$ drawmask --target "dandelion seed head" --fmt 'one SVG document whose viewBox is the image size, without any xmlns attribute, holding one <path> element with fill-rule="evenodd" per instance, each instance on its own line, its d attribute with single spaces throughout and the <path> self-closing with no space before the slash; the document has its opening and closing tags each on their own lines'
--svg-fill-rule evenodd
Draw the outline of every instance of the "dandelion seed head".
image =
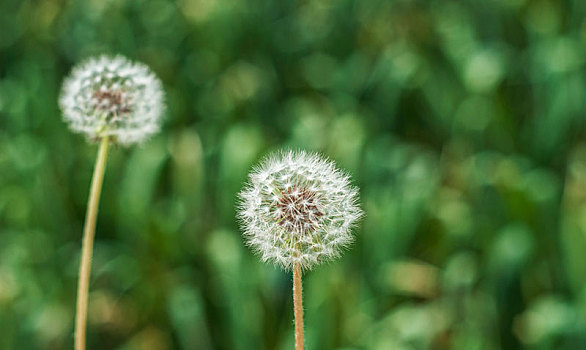
<svg viewBox="0 0 586 350">
<path fill-rule="evenodd" d="M 246 243 L 255 251 L 260 254 L 263 261 L 270 261 L 288 270 L 297 262 L 304 268 L 310 268 L 320 263 L 338 257 L 343 249 L 353 241 L 351 230 L 363 214 L 358 204 L 358 190 L 350 184 L 350 178 L 337 168 L 334 163 L 318 155 L 301 151 L 288 151 L 274 154 L 267 157 L 249 174 L 249 180 L 239 195 L 240 199 L 238 213 Z"/>
<path fill-rule="evenodd" d="M 164 111 L 164 96 L 160 81 L 145 64 L 133 62 L 122 56 L 104 56 L 91 58 L 75 67 L 69 76 L 64 81 L 59 102 L 64 119 L 73 131 L 84 134 L 89 140 L 96 140 L 105 137 L 109 137 L 115 142 L 124 145 L 129 145 L 142 142 L 159 130 L 161 118 Z"/>
</svg>

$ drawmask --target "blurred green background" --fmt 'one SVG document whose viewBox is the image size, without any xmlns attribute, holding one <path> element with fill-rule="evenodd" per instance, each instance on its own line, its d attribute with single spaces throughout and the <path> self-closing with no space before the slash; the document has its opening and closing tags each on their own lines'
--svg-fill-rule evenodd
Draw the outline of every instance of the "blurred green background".
<svg viewBox="0 0 586 350">
<path fill-rule="evenodd" d="M 366 216 L 356 231 L 356 243 L 337 261 L 308 271 L 303 280 L 307 349 L 586 349 L 586 2 L 580 0 L 463 0 L 458 1 L 302 0 L 62 1 L 2 0 L 0 7 L 0 349 L 71 349 L 81 234 L 91 174 L 97 147 L 67 130 L 56 104 L 63 79 L 75 63 L 94 54 L 117 53 L 148 63 L 164 83 L 169 111 L 161 133 L 141 147 L 113 149 L 108 163 L 96 237 L 89 309 L 89 349 L 293 349 L 291 275 L 262 263 L 243 244 L 235 217 L 235 198 L 251 166 L 269 151 L 289 147 L 323 152 L 351 174 L 359 187 Z"/>
</svg>

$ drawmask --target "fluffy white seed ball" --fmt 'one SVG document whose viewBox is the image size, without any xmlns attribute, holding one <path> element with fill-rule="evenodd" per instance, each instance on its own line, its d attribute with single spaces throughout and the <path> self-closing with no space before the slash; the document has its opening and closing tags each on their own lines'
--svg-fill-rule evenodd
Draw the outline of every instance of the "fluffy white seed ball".
<svg viewBox="0 0 586 350">
<path fill-rule="evenodd" d="M 125 145 L 129 145 L 141 142 L 159 130 L 161 118 L 164 111 L 164 96 L 160 81 L 150 70 L 147 66 L 141 63 L 131 61 L 121 56 L 102 56 L 95 58 L 91 58 L 75 67 L 68 78 L 64 81 L 59 103 L 65 120 L 73 131 L 84 134 L 91 140 L 96 140 L 108 136 L 115 142 Z"/>
<path fill-rule="evenodd" d="M 297 262 L 305 269 L 339 256 L 342 249 L 353 241 L 351 230 L 358 219 L 362 217 L 363 213 L 358 204 L 358 190 L 350 184 L 349 177 L 338 169 L 334 163 L 316 154 L 289 151 L 274 154 L 264 159 L 249 175 L 249 180 L 239 195 L 240 200 L 238 214 L 247 244 L 261 255 L 263 261 L 270 261 L 288 270 Z"/>
</svg>

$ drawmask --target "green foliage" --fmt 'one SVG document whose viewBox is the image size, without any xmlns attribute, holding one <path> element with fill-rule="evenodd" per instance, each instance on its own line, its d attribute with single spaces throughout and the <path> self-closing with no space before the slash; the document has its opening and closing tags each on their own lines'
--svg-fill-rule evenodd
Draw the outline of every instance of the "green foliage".
<svg viewBox="0 0 586 350">
<path fill-rule="evenodd" d="M 584 127 L 586 112 L 586 3 L 582 0 L 465 0 L 461 1 L 371 0 L 240 1 L 220 0 L 33 1 L 3 0 L 0 4 L 0 349 L 71 349 L 76 287 L 83 220 L 96 147 L 66 129 L 56 105 L 62 80 L 75 63 L 93 54 L 118 53 L 149 64 L 166 86 L 168 113 L 161 133 L 141 147 L 111 149 L 99 215 L 90 292 L 89 349 L 292 349 L 293 343 L 291 276 L 262 263 L 243 244 L 235 217 L 235 198 L 251 166 L 270 150 L 289 147 L 323 152 L 349 171 L 360 189 L 365 215 L 354 245 L 339 261 L 317 268 L 303 276 L 308 349 L 586 349 L 586 147 Z"/>
</svg>

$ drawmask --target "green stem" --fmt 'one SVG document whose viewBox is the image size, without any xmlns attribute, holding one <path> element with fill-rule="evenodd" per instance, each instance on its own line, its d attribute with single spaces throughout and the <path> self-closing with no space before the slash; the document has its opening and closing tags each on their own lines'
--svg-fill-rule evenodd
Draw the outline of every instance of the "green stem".
<svg viewBox="0 0 586 350">
<path fill-rule="evenodd" d="M 294 307 L 295 331 L 295 350 L 303 350 L 304 348 L 303 312 L 302 299 L 302 292 L 301 269 L 300 264 L 296 263 L 293 267 L 293 285 Z"/>
<path fill-rule="evenodd" d="M 104 137 L 101 141 L 95 165 L 91 186 L 85 222 L 78 284 L 77 299 L 76 321 L 75 326 L 75 350 L 85 350 L 86 338 L 86 331 L 88 300 L 89 283 L 93 246 L 98 209 L 101 191 L 108 153 L 109 141 L 109 137 Z"/>
</svg>

